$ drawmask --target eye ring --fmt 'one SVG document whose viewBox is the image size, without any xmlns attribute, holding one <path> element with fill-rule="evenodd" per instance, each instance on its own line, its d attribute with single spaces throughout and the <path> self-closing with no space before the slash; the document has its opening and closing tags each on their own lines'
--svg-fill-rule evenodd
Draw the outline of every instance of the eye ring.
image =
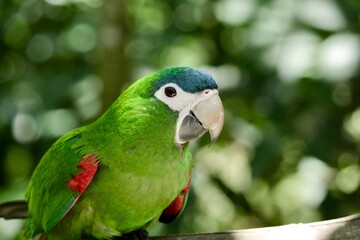
<svg viewBox="0 0 360 240">
<path fill-rule="evenodd" d="M 165 95 L 170 98 L 172 98 L 176 96 L 177 94 L 177 92 L 175 88 L 173 87 L 166 87 L 164 90 Z"/>
</svg>

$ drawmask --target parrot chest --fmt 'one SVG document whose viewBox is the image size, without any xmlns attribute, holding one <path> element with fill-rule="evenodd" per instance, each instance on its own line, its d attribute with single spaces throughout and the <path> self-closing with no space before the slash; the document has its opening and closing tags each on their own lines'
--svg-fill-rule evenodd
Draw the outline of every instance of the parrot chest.
<svg viewBox="0 0 360 240">
<path fill-rule="evenodd" d="M 89 228 L 93 231 L 101 231 L 106 228 L 106 232 L 118 232 L 125 233 L 146 226 L 152 221 L 157 219 L 165 208 L 175 199 L 184 188 L 190 179 L 192 167 L 191 156 L 187 153 L 176 152 L 168 155 L 162 154 L 160 158 L 138 160 L 129 158 L 116 167 L 110 167 L 100 165 L 98 171 L 91 184 L 77 204 L 74 208 L 74 215 L 79 214 L 85 218 L 88 218 Z"/>
</svg>

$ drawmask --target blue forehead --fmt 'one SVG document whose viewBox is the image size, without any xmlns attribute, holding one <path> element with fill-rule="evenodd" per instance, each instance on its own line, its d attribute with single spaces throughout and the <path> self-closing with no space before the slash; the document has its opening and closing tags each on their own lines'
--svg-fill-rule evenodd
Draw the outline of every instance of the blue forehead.
<svg viewBox="0 0 360 240">
<path fill-rule="evenodd" d="M 169 83 L 174 83 L 181 87 L 184 91 L 192 93 L 198 92 L 207 89 L 217 89 L 216 81 L 212 77 L 212 76 L 205 72 L 200 70 L 188 67 L 179 67 L 177 68 L 171 68 L 160 71 L 158 77 L 158 81 L 153 82 L 153 87 L 157 90 L 162 86 Z"/>
</svg>

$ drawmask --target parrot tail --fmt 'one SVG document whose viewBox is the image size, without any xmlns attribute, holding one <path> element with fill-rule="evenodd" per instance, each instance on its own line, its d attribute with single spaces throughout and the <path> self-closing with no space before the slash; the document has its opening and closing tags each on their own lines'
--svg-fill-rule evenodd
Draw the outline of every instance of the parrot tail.
<svg viewBox="0 0 360 240">
<path fill-rule="evenodd" d="M 18 200 L 20 201 L 5 202 L 7 203 L 0 204 L 0 218 L 9 219 L 24 219 L 28 217 L 28 207 L 27 202 L 26 202 L 23 200 Z"/>
</svg>

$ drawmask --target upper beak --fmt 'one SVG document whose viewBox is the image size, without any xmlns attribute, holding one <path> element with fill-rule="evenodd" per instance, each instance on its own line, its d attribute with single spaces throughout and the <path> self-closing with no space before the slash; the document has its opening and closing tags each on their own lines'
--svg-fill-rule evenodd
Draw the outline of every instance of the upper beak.
<svg viewBox="0 0 360 240">
<path fill-rule="evenodd" d="M 214 143 L 219 136 L 223 127 L 224 121 L 224 111 L 222 103 L 216 89 L 207 89 L 202 92 L 199 97 L 199 101 L 195 105 L 191 107 L 190 112 L 183 120 L 179 132 L 179 141 L 185 142 L 202 136 L 205 132 L 209 131 L 211 138 L 211 144 Z"/>
</svg>

